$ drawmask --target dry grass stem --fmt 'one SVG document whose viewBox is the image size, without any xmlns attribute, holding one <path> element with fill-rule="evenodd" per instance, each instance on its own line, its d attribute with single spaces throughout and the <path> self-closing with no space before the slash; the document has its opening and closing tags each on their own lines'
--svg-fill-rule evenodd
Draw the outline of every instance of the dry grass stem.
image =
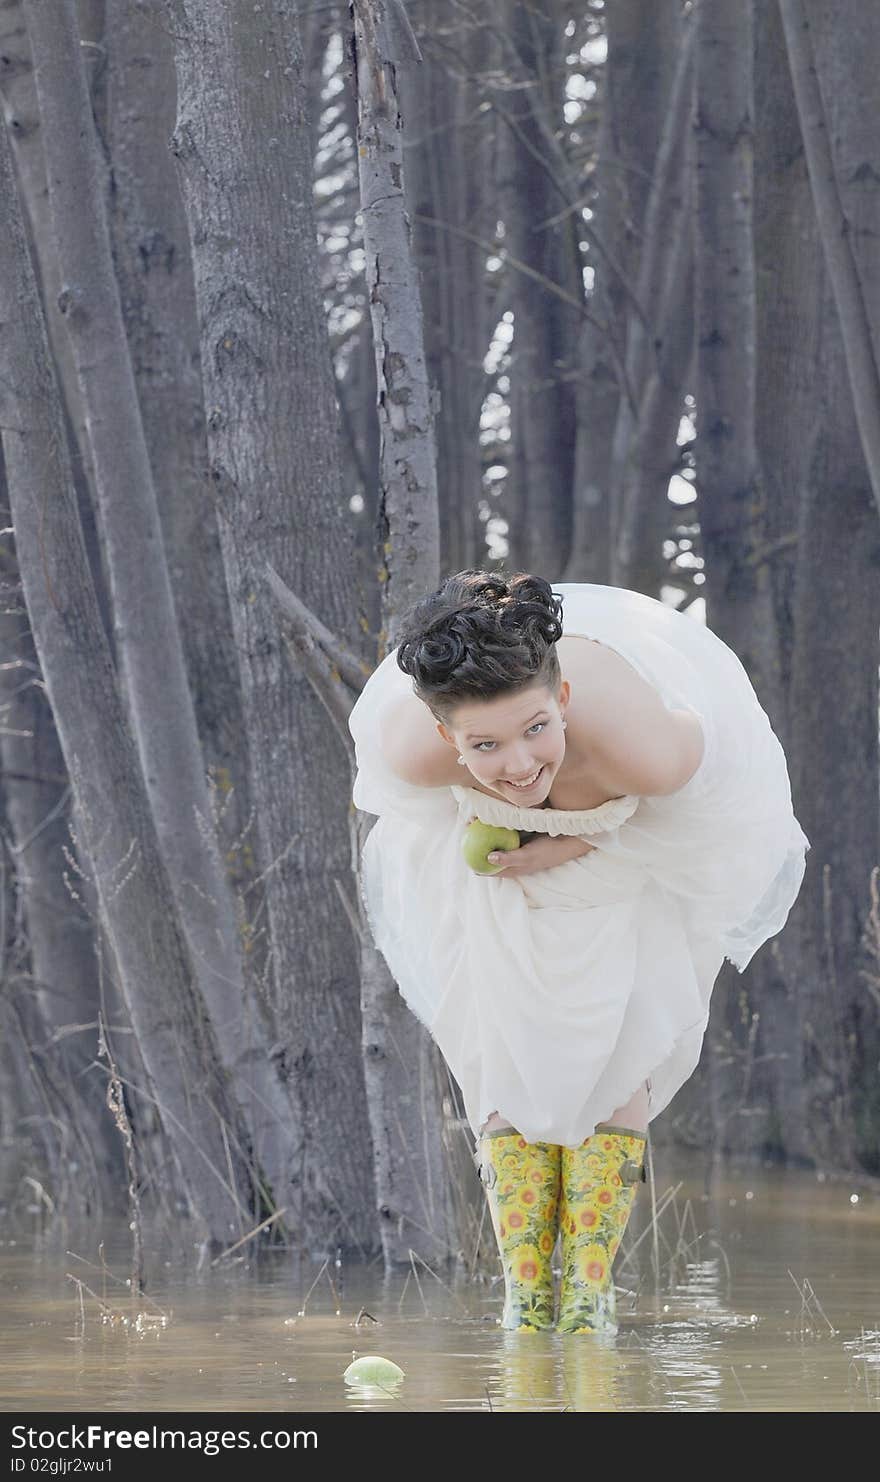
<svg viewBox="0 0 880 1482">
<path fill-rule="evenodd" d="M 276 1211 L 261 1222 L 230 1246 L 216 1256 L 210 1263 L 212 1267 L 216 1267 L 222 1260 L 276 1221 L 286 1212 L 286 1206 Z"/>
<path fill-rule="evenodd" d="M 831 1335 L 837 1335 L 838 1331 L 829 1320 L 822 1307 L 809 1279 L 804 1279 L 802 1283 L 798 1282 L 789 1268 L 788 1274 L 801 1295 L 801 1309 L 798 1315 L 798 1335 L 802 1341 L 808 1336 L 817 1337 L 818 1333 L 814 1321 L 816 1312 L 825 1323 Z"/>
</svg>

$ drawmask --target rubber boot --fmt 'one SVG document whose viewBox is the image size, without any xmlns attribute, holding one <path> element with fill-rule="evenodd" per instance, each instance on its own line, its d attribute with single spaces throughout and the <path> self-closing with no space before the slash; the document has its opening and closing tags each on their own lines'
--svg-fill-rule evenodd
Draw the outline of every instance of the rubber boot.
<svg viewBox="0 0 880 1482">
<path fill-rule="evenodd" d="M 513 1129 L 500 1129 L 480 1135 L 474 1157 L 482 1180 L 501 1259 L 506 1287 L 501 1328 L 528 1332 L 554 1328 L 554 1289 L 551 1259 L 557 1242 L 561 1147 L 556 1144 L 530 1143 Z"/>
<path fill-rule="evenodd" d="M 557 1330 L 564 1333 L 599 1332 L 612 1335 L 618 1331 L 612 1265 L 629 1218 L 638 1183 L 645 1181 L 644 1158 L 647 1142 L 645 1133 L 604 1123 L 577 1148 L 562 1146 L 560 1212 L 562 1275 Z"/>
</svg>

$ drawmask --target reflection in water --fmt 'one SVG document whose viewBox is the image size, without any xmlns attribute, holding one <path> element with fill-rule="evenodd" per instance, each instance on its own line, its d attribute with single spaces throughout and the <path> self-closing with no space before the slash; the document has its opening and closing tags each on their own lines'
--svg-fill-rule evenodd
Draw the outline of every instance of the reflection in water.
<svg viewBox="0 0 880 1482">
<path fill-rule="evenodd" d="M 560 1372 L 560 1385 L 566 1411 L 611 1411 L 627 1408 L 626 1399 L 627 1351 L 620 1347 L 620 1334 L 614 1339 L 599 1335 L 568 1334 L 561 1335 Z M 588 1340 L 586 1344 L 580 1341 L 585 1336 Z"/>
<path fill-rule="evenodd" d="M 404 1398 L 403 1378 L 386 1384 L 356 1384 L 346 1382 L 346 1409 L 371 1411 L 398 1408 L 393 1404 L 386 1404 L 385 1402 Z"/>
<path fill-rule="evenodd" d="M 619 1408 L 618 1379 L 627 1366 L 627 1355 L 618 1349 L 619 1339 L 600 1335 L 555 1334 L 551 1333 L 529 1334 L 502 1331 L 496 1352 L 497 1374 L 488 1389 L 491 1410 L 515 1410 L 613 1411 Z"/>
<path fill-rule="evenodd" d="M 521 1411 L 557 1409 L 558 1401 L 556 1335 L 550 1332 L 523 1333 L 499 1330 L 495 1352 L 497 1372 L 487 1384 L 489 1406 L 494 1411 Z"/>
<path fill-rule="evenodd" d="M 125 1285 L 131 1238 L 121 1226 L 101 1271 L 92 1231 L 54 1243 L 47 1237 L 0 1240 L 0 1409 L 27 1410 L 415 1411 L 848 1410 L 880 1410 L 880 1199 L 875 1189 L 825 1183 L 810 1173 L 728 1173 L 706 1192 L 687 1168 L 681 1177 L 664 1167 L 669 1197 L 655 1223 L 645 1202 L 616 1272 L 620 1329 L 617 1336 L 510 1333 L 499 1328 L 502 1283 L 416 1284 L 403 1273 L 384 1279 L 376 1266 L 334 1268 L 332 1285 L 317 1262 L 296 1270 L 283 1253 L 266 1253 L 255 1263 L 198 1268 L 193 1253 L 150 1252 L 150 1294 L 133 1308 Z M 401 1366 L 405 1377 L 394 1386 L 350 1386 L 341 1377 L 354 1357 L 378 1352 Z"/>
<path fill-rule="evenodd" d="M 721 1333 L 686 1319 L 658 1325 L 647 1337 L 645 1345 L 647 1359 L 653 1365 L 650 1383 L 654 1401 L 653 1408 L 660 1410 L 717 1410 L 721 1408 L 721 1367 L 723 1341 Z"/>
<path fill-rule="evenodd" d="M 862 1401 L 862 1407 L 866 1404 L 870 1408 L 880 1409 L 880 1328 L 863 1328 L 856 1339 L 844 1340 L 843 1349 L 849 1355 L 848 1378 L 851 1394 Z"/>
</svg>

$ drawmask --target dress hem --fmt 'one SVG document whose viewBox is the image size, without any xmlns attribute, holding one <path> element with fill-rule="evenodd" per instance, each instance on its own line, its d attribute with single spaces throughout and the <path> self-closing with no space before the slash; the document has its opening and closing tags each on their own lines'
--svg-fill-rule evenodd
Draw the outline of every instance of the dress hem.
<svg viewBox="0 0 880 1482">
<path fill-rule="evenodd" d="M 653 1082 L 658 1066 L 663 1065 L 673 1054 L 684 1039 L 699 1028 L 704 1036 L 708 1021 L 708 1014 L 704 1014 L 691 1025 L 681 1030 L 668 1041 L 666 1050 L 658 1059 L 652 1058 L 652 1066 L 638 1077 L 634 1086 L 620 1097 L 606 1115 L 597 1118 L 591 1131 L 587 1131 L 573 1142 L 554 1143 L 552 1139 L 530 1136 L 523 1128 L 512 1122 L 515 1129 L 530 1142 L 541 1142 L 573 1148 L 579 1147 L 585 1139 L 595 1133 L 596 1127 L 602 1123 L 611 1121 L 618 1106 L 625 1105 L 647 1081 Z M 657 1106 L 653 1096 L 649 1096 L 648 1125 L 668 1106 L 673 1097 L 685 1082 L 684 1079 L 661 1106 Z M 479 1139 L 479 1129 L 496 1109 L 501 1116 L 508 1116 L 499 1105 L 479 1116 L 476 1128 L 468 1118 L 474 1136 Z"/>
</svg>

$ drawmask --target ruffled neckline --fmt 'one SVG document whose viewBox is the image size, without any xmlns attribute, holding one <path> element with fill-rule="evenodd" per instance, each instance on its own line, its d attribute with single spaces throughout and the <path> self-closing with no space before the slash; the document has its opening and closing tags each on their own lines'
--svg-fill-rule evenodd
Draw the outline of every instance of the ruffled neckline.
<svg viewBox="0 0 880 1482">
<path fill-rule="evenodd" d="M 531 832 L 542 832 L 553 836 L 590 834 L 614 829 L 627 820 L 639 805 L 639 795 L 626 795 L 606 802 L 592 809 L 578 810 L 521 807 L 505 800 L 492 798 L 477 789 L 451 783 L 451 791 L 459 805 L 459 816 L 466 821 L 475 816 L 485 823 Z"/>
</svg>

